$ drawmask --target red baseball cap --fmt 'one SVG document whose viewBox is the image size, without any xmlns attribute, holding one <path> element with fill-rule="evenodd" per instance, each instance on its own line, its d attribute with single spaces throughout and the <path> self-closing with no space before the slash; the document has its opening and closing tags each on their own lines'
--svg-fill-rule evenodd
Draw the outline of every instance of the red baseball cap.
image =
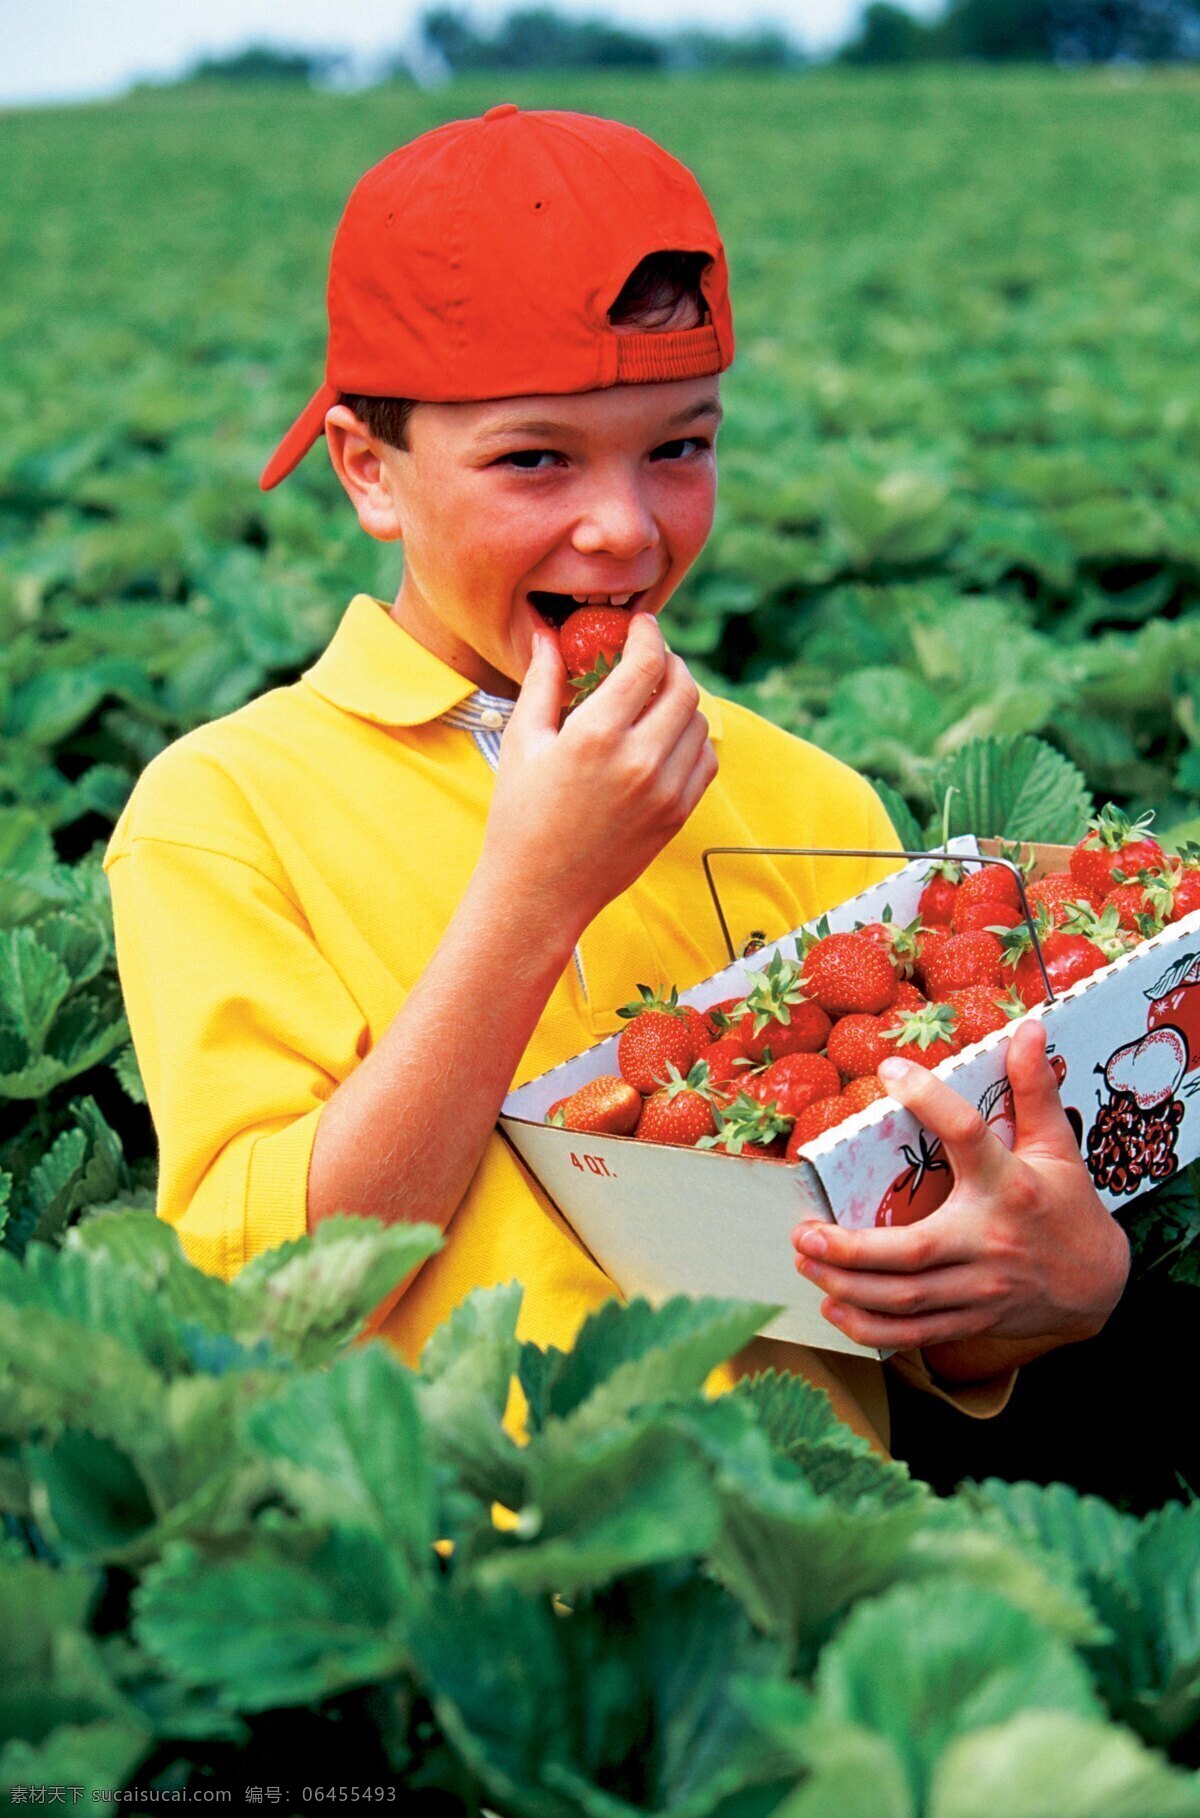
<svg viewBox="0 0 1200 1818">
<path fill-rule="evenodd" d="M 262 491 L 277 485 L 323 434 L 325 413 L 346 394 L 446 402 L 586 391 L 622 383 L 672 380 L 716 374 L 732 363 L 734 343 L 725 251 L 709 206 L 692 172 L 642 132 L 614 120 L 567 111 L 532 110 L 504 102 L 478 117 L 443 124 L 401 147 L 364 174 L 351 193 L 333 241 L 327 292 L 329 331 L 325 381 L 281 441 L 260 477 Z M 710 257 L 699 278 L 709 320 L 691 328 L 641 333 L 615 330 L 606 315 L 639 260 L 658 251 L 697 252 Z"/>
</svg>

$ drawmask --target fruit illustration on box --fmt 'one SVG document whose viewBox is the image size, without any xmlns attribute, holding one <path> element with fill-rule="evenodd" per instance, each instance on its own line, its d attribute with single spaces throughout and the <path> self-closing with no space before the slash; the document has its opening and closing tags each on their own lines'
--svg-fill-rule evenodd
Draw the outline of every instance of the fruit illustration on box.
<svg viewBox="0 0 1200 1818">
<path fill-rule="evenodd" d="M 901 1150 L 907 1164 L 904 1170 L 888 1187 L 877 1209 L 875 1223 L 876 1227 L 909 1225 L 925 1218 L 946 1202 L 953 1185 L 953 1173 L 940 1141 L 921 1129 L 918 1134 L 916 1151 L 906 1143 Z"/>
<path fill-rule="evenodd" d="M 1110 1095 L 1099 1107 L 1086 1142 L 1086 1163 L 1097 1188 L 1117 1194 L 1131 1194 L 1168 1179 L 1178 1169 L 1177 1141 L 1186 1106 L 1177 1094 L 1189 1064 L 1189 1045 L 1182 1030 L 1162 1023 L 1134 1042 L 1121 1045 L 1096 1072 L 1102 1073 Z"/>
<path fill-rule="evenodd" d="M 1189 1070 L 1200 1066 L 1200 955 L 1191 952 L 1174 961 L 1146 993 L 1150 1005 L 1147 1022 L 1148 1031 L 1168 1024 L 1181 1032 L 1189 1049 Z"/>
</svg>

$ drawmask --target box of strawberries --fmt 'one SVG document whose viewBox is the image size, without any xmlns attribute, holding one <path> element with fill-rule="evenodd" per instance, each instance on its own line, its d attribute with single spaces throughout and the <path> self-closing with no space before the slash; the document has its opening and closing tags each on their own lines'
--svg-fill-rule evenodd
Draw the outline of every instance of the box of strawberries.
<svg viewBox="0 0 1200 1818">
<path fill-rule="evenodd" d="M 1165 1181 L 1200 1149 L 1200 850 L 1167 855 L 1146 829 L 1107 807 L 1077 847 L 1020 846 L 964 837 L 903 866 L 881 883 L 687 989 L 650 990 L 620 1011 L 625 1029 L 509 1094 L 500 1127 L 598 1263 L 625 1294 L 661 1301 L 677 1293 L 753 1298 L 783 1308 L 764 1333 L 826 1349 L 861 1350 L 819 1315 L 822 1292 L 795 1272 L 791 1233 L 800 1218 L 819 1217 L 858 1227 L 918 1221 L 945 1202 L 953 1179 L 939 1142 L 883 1091 L 875 1069 L 892 1052 L 934 1069 L 978 1108 L 1010 1146 L 1015 1137 L 1004 1050 L 1017 1018 L 1042 1017 L 1066 1112 L 1099 1194 L 1112 1209 Z"/>
</svg>

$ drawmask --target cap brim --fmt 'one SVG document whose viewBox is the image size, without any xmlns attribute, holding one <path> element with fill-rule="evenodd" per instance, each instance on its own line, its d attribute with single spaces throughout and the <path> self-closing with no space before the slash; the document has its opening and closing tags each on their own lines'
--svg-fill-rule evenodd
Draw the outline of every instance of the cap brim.
<svg viewBox="0 0 1200 1818">
<path fill-rule="evenodd" d="M 277 485 L 296 467 L 323 433 L 326 413 L 341 397 L 341 391 L 325 383 L 317 392 L 282 438 L 263 471 L 260 480 L 260 489 L 266 491 Z"/>
</svg>

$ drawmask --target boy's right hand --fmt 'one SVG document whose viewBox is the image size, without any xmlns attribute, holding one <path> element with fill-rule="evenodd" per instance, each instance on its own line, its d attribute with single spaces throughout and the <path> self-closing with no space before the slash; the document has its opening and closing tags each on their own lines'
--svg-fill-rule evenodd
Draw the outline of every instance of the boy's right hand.
<svg viewBox="0 0 1200 1818">
<path fill-rule="evenodd" d="M 627 888 L 685 823 L 719 768 L 695 683 L 681 659 L 668 652 L 653 614 L 635 612 L 622 658 L 610 676 L 560 725 L 567 678 L 555 634 L 539 630 L 517 704 L 504 733 L 481 859 L 487 870 L 527 894 L 531 887 L 551 898 L 558 913 L 580 933 L 605 905 Z"/>
</svg>

